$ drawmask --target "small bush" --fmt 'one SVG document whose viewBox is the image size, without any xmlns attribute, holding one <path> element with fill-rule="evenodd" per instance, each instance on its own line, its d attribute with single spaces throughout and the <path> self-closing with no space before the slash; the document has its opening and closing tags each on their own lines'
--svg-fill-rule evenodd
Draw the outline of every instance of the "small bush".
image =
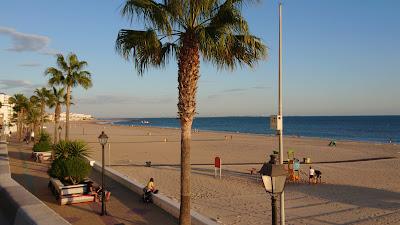
<svg viewBox="0 0 400 225">
<path fill-rule="evenodd" d="M 52 163 L 51 166 L 48 171 L 49 176 L 52 177 L 57 178 L 62 181 L 64 178 L 65 171 L 64 170 L 64 161 L 59 159 L 55 159 Z"/>
<path fill-rule="evenodd" d="M 39 142 L 35 144 L 34 143 L 33 150 L 35 152 L 48 152 L 52 150 L 52 144 L 48 142 Z"/>
<path fill-rule="evenodd" d="M 58 179 L 64 183 L 69 184 L 77 184 L 81 182 L 90 174 L 91 168 L 90 164 L 89 163 L 86 159 L 77 157 L 70 157 L 66 159 L 58 159 L 54 160 L 48 172 L 48 174 L 52 177 L 58 178 Z"/>
<path fill-rule="evenodd" d="M 91 170 L 91 167 L 89 163 L 84 157 L 89 155 L 89 150 L 86 143 L 82 141 L 60 141 L 59 143 L 53 146 L 55 154 L 54 156 L 55 158 L 51 165 L 50 169 L 48 170 L 48 174 L 52 177 L 58 178 L 60 180 L 64 183 L 73 184 L 79 183 L 88 176 Z"/>
<path fill-rule="evenodd" d="M 39 142 L 46 142 L 51 143 L 52 141 L 50 134 L 45 131 L 42 131 L 39 135 Z"/>
<path fill-rule="evenodd" d="M 82 141 L 60 141 L 58 144 L 54 145 L 55 158 L 66 159 L 70 157 L 75 157 L 82 158 L 86 156 L 89 156 L 89 150 L 86 143 Z"/>
<path fill-rule="evenodd" d="M 52 150 L 52 143 L 50 135 L 47 132 L 43 131 L 39 134 L 39 139 L 38 143 L 35 143 L 33 147 L 33 151 L 36 152 L 47 152 Z"/>
</svg>

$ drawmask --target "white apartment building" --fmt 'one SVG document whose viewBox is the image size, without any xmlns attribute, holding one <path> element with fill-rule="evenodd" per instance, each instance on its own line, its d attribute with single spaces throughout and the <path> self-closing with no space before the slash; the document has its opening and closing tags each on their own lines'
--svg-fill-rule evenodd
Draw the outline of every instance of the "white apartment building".
<svg viewBox="0 0 400 225">
<path fill-rule="evenodd" d="M 0 100 L 2 107 L 1 105 L 0 112 L 0 125 L 2 129 L 0 131 L 1 134 L 7 134 L 11 131 L 12 132 L 16 132 L 16 125 L 11 122 L 12 117 L 14 112 L 13 109 L 13 105 L 10 105 L 8 99 L 9 101 L 10 96 L 9 96 L 4 93 L 0 93 Z"/>
<path fill-rule="evenodd" d="M 94 119 L 93 116 L 87 114 L 71 113 L 70 114 L 70 121 L 75 121 L 90 120 Z M 60 121 L 65 121 L 66 113 L 64 112 L 60 114 Z M 53 121 L 54 115 L 54 113 L 53 113 L 47 116 L 50 121 Z"/>
</svg>

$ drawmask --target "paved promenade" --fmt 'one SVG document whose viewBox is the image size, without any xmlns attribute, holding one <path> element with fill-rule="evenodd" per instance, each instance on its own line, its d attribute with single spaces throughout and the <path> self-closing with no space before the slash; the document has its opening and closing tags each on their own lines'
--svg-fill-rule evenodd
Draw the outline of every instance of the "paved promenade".
<svg viewBox="0 0 400 225">
<path fill-rule="evenodd" d="M 63 206 L 59 206 L 48 187 L 48 179 L 47 170 L 50 163 L 39 163 L 33 162 L 30 158 L 32 145 L 10 143 L 8 147 L 10 163 L 10 167 L 13 179 L 19 183 L 48 206 L 72 224 L 81 225 L 99 224 L 116 225 L 122 225 L 135 224 L 139 225 L 150 224 L 159 224 L 170 225 L 178 223 L 177 219 L 152 204 L 145 204 L 141 202 L 140 196 L 136 194 L 116 183 L 110 181 L 106 179 L 106 188 L 112 192 L 111 199 L 107 205 L 108 216 L 100 216 L 101 207 L 101 203 L 94 202 Z M 92 172 L 91 177 L 99 183 L 100 174 L 96 172 Z"/>
</svg>

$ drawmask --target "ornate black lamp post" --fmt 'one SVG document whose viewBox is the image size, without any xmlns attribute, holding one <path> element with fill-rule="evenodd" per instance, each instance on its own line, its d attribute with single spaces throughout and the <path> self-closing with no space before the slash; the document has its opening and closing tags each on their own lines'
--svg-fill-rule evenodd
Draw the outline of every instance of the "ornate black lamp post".
<svg viewBox="0 0 400 225">
<path fill-rule="evenodd" d="M 287 173 L 284 167 L 284 165 L 280 164 L 276 164 L 276 155 L 271 155 L 270 161 L 268 163 L 264 163 L 260 171 L 262 178 L 264 186 L 267 192 L 271 194 L 272 219 L 272 224 L 274 225 L 278 225 L 277 216 L 276 200 L 276 196 L 283 192 L 285 185 L 286 177 Z"/>
<path fill-rule="evenodd" d="M 107 215 L 105 201 L 105 194 L 104 177 L 104 164 L 105 160 L 104 147 L 106 145 L 108 138 L 108 136 L 102 130 L 102 132 L 98 138 L 99 142 L 102 146 L 102 210 L 101 215 Z"/>
</svg>

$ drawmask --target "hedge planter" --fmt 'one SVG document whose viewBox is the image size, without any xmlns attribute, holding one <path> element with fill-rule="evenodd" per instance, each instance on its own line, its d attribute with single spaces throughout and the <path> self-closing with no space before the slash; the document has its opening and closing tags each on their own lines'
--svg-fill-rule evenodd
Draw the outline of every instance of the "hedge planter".
<svg viewBox="0 0 400 225">
<path fill-rule="evenodd" d="M 54 158 L 48 171 L 50 178 L 49 186 L 58 199 L 61 205 L 83 202 L 94 201 L 95 196 L 92 193 L 88 194 L 89 190 L 87 184 L 84 182 L 90 173 L 91 167 L 88 161 L 84 157 L 88 155 L 88 149 L 86 143 L 79 141 L 61 141 L 54 145 Z"/>
<path fill-rule="evenodd" d="M 73 185 L 64 185 L 59 179 L 55 178 L 50 178 L 49 185 L 49 187 L 54 195 L 55 195 L 58 202 L 61 205 L 71 204 L 85 202 L 92 202 L 95 200 L 95 196 L 92 194 L 87 193 L 89 192 L 87 184 L 85 183 Z"/>
</svg>

